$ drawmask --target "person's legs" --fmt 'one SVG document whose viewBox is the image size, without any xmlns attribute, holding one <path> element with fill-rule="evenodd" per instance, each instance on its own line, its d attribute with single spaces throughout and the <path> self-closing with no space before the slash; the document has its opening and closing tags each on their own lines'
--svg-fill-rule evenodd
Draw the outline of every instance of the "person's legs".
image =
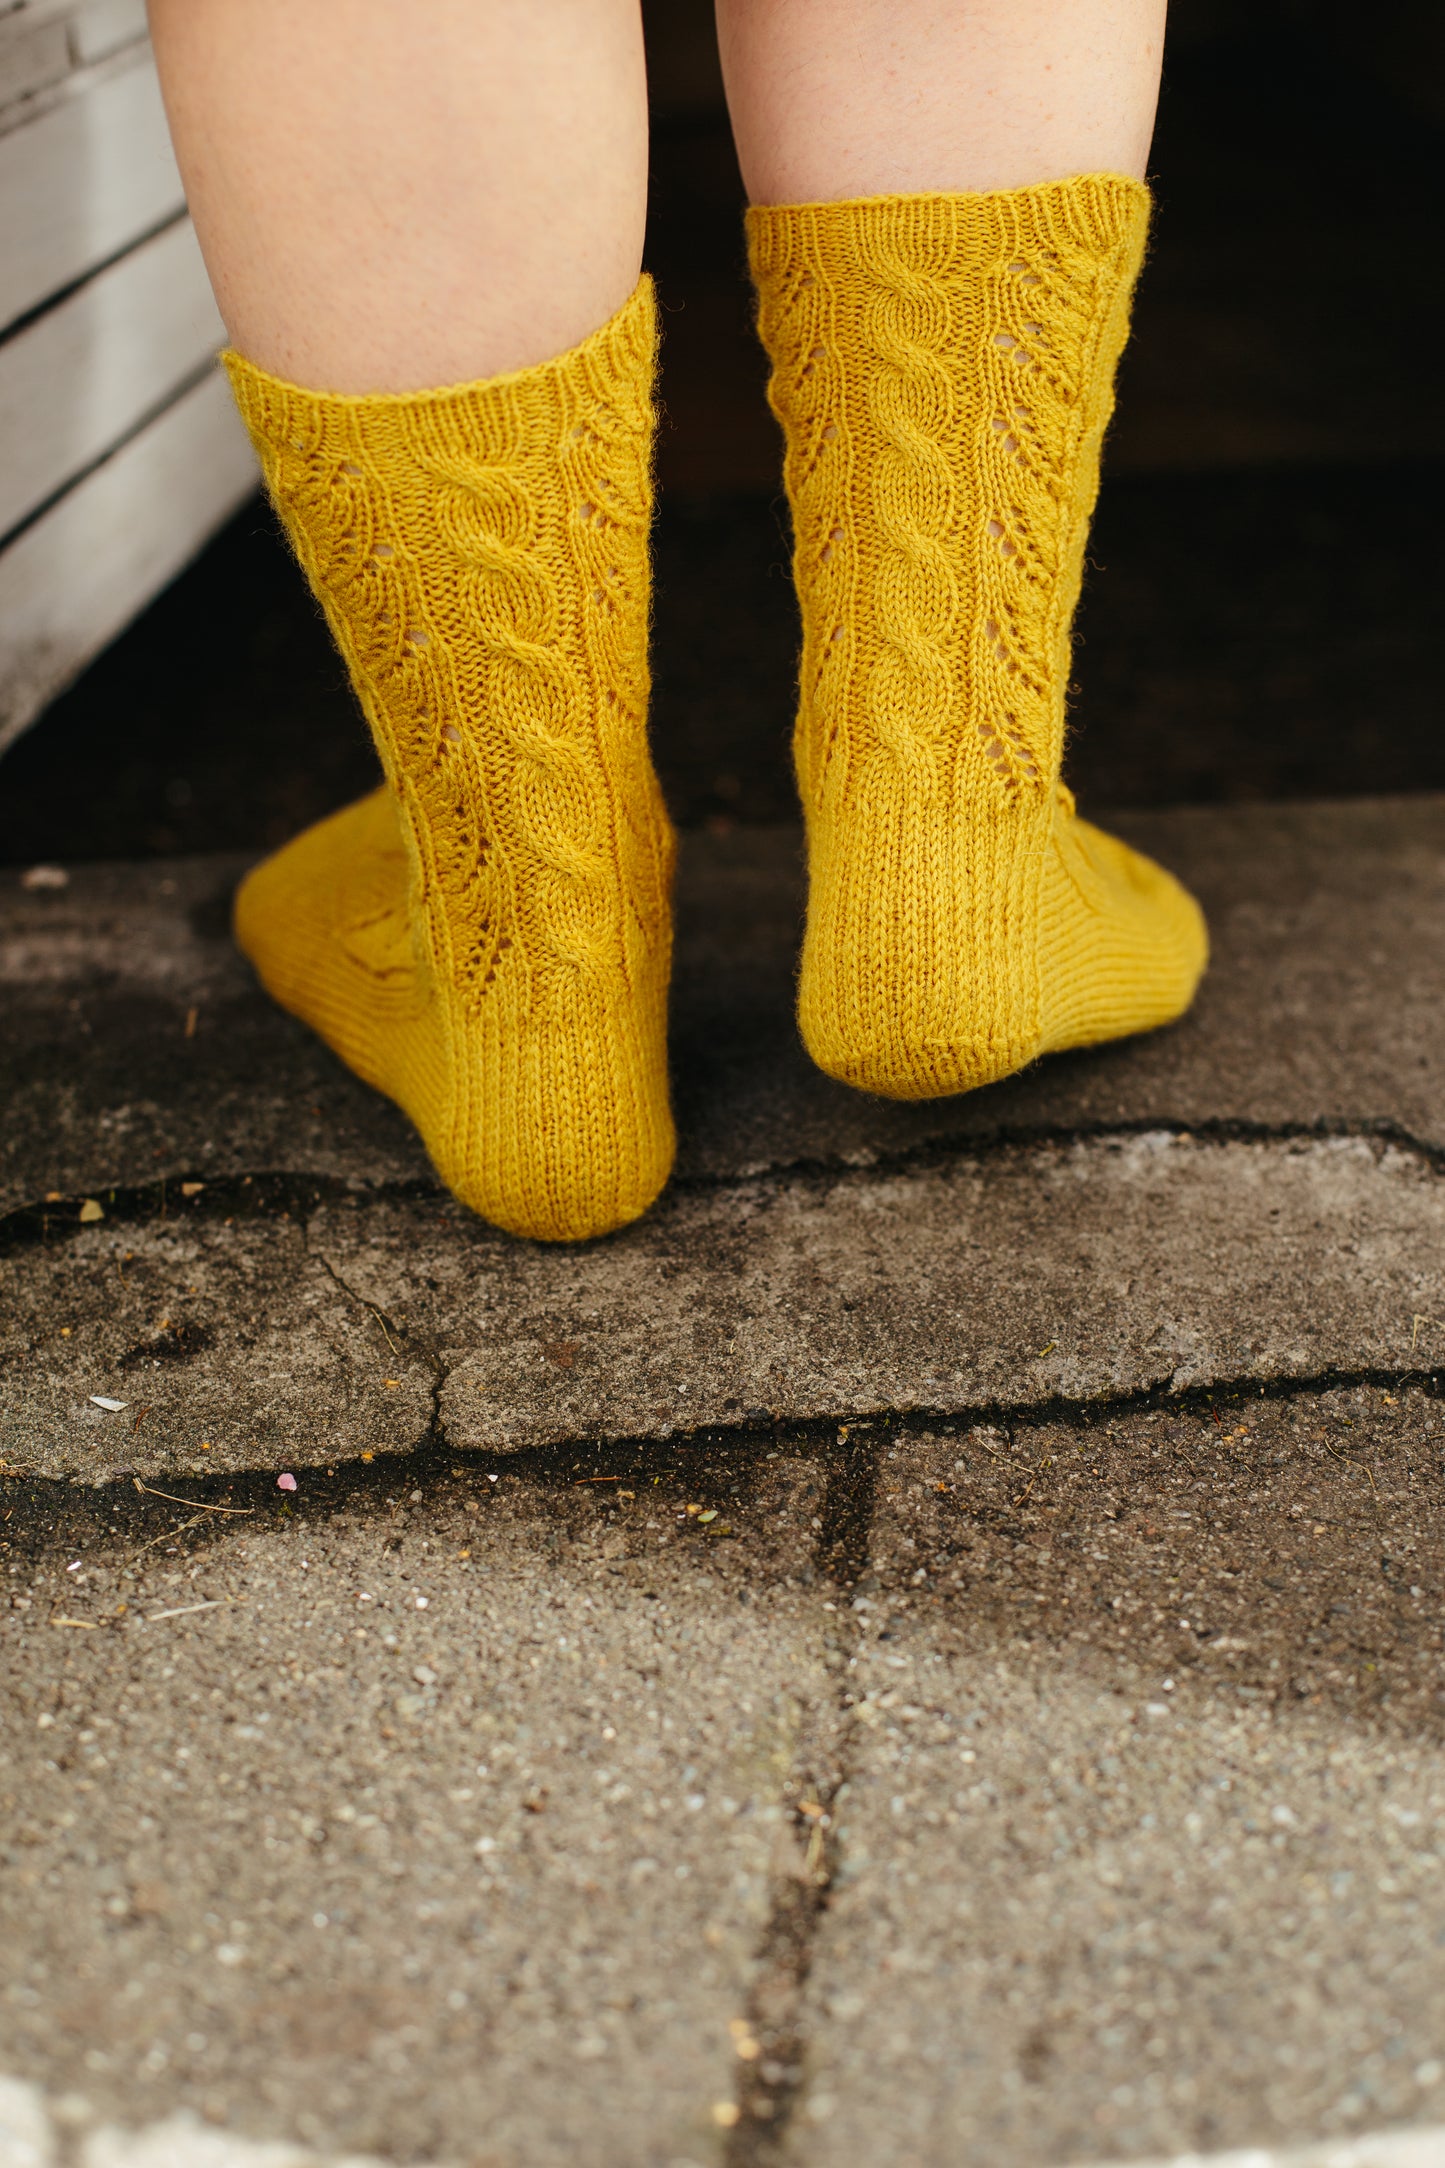
<svg viewBox="0 0 1445 2168">
<path fill-rule="evenodd" d="M 800 988 L 800 1023 L 813 1056 L 834 1075 L 897 1096 L 929 1096 L 991 1081 L 1044 1052 L 1162 1024 L 1187 1007 L 1206 956 L 1198 908 L 1166 874 L 1077 819 L 1059 780 L 1072 618 L 1117 360 L 1148 223 L 1143 173 L 1157 92 L 1164 0 L 719 0 L 720 40 L 740 157 L 754 207 L 748 224 L 774 408 L 783 424 L 804 634 L 796 756 L 809 837 L 810 897 Z"/>
<path fill-rule="evenodd" d="M 645 91 L 636 0 L 235 0 L 152 0 L 158 59 L 192 207 L 235 349 L 226 362 L 270 492 L 348 665 L 387 773 L 385 788 L 300 837 L 249 877 L 237 898 L 237 935 L 270 991 L 412 1115 L 440 1171 L 463 1201 L 514 1232 L 564 1239 L 601 1233 L 647 1208 L 672 1161 L 664 1043 L 672 840 L 646 746 L 653 296 L 638 272 L 645 193 Z"/>
</svg>

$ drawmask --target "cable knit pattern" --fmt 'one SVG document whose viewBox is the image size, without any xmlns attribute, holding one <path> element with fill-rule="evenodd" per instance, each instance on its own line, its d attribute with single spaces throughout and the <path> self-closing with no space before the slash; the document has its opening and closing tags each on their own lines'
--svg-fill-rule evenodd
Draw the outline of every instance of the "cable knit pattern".
<svg viewBox="0 0 1445 2168">
<path fill-rule="evenodd" d="M 272 496 L 347 664 L 386 769 L 386 789 L 307 833 L 250 877 L 237 900 L 238 935 L 272 992 L 413 1116 L 445 1180 L 478 1212 L 517 1233 L 569 1239 L 606 1231 L 644 1210 L 667 1175 L 673 1148 L 664 1049 L 673 841 L 647 751 L 650 477 L 656 308 L 646 279 L 615 319 L 559 360 L 476 385 L 405 395 L 334 397 L 283 384 L 233 353 L 224 360 Z"/>
<path fill-rule="evenodd" d="M 800 985 L 800 1024 L 813 1057 L 834 1076 L 895 1097 L 925 1097 L 970 1088 L 1011 1072 L 1040 1053 L 1165 1023 L 1187 1006 L 1205 959 L 1199 911 L 1168 875 L 1079 822 L 1060 780 L 1071 629 L 1117 361 L 1147 230 L 1148 191 L 1107 174 L 994 195 L 905 196 L 751 210 L 748 226 L 762 337 L 772 359 L 771 402 L 783 426 L 803 635 L 795 757 L 809 835 L 810 897 Z"/>
</svg>

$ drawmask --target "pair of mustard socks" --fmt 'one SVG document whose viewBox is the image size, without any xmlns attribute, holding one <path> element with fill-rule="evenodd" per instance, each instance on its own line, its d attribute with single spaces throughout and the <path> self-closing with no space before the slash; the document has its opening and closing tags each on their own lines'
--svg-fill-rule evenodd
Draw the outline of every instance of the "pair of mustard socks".
<svg viewBox="0 0 1445 2168">
<path fill-rule="evenodd" d="M 655 302 L 646 278 L 612 321 L 556 361 L 467 387 L 392 396 L 324 395 L 280 382 L 233 353 L 225 361 L 274 501 L 350 671 L 385 768 L 381 788 L 298 838 L 248 877 L 236 901 L 237 937 L 272 995 L 409 1114 L 449 1188 L 485 1218 L 521 1236 L 566 1240 L 605 1234 L 648 1209 L 674 1156 L 665 1044 L 674 843 L 646 741 Z M 808 837 L 809 900 L 798 997 L 804 1043 L 823 1070 L 864 1090 L 906 1099 L 962 1092 L 1010 1074 L 1042 1054 L 1162 1026 L 1188 1007 L 1207 957 L 1202 914 L 1170 874 L 1080 819 L 1060 778 L 1071 631 L 1113 382 L 1149 221 L 1145 187 L 1101 174 L 997 194 L 900 196 L 752 210 L 748 237 L 785 456 L 803 631 L 795 757 Z"/>
</svg>

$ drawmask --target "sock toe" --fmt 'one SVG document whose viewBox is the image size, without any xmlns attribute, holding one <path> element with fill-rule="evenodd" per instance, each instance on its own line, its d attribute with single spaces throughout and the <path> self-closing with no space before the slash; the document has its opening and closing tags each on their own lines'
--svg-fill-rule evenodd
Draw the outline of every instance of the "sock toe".
<svg viewBox="0 0 1445 2168">
<path fill-rule="evenodd" d="M 391 792 L 384 787 L 309 828 L 250 872 L 238 888 L 233 907 L 234 936 L 274 1001 L 309 1024 L 367 1083 L 391 1091 L 388 1037 L 422 1014 L 426 1001 L 408 916 L 409 866 Z"/>
<path fill-rule="evenodd" d="M 1194 898 L 1170 873 L 1117 838 L 1061 810 L 1046 867 L 1039 950 L 1043 1005 L 1039 1052 L 1053 1052 L 1155 1029 L 1177 1020 L 1190 1005 L 1208 960 L 1208 936 L 1203 914 Z"/>
</svg>

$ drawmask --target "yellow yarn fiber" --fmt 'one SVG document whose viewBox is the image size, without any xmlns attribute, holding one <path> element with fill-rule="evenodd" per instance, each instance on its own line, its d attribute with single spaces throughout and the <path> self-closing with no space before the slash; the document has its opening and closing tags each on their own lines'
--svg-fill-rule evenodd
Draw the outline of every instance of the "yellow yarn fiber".
<svg viewBox="0 0 1445 2168">
<path fill-rule="evenodd" d="M 1079 819 L 1060 780 L 1070 637 L 1113 382 L 1146 235 L 1150 196 L 1139 182 L 1103 174 L 997 194 L 904 196 L 752 209 L 747 222 L 762 336 L 772 362 L 770 401 L 783 426 L 803 635 L 795 758 L 808 829 L 810 896 L 800 978 L 799 1023 L 812 1056 L 828 1073 L 875 1092 L 911 1099 L 967 1090 L 1017 1070 L 1036 1055 L 1162 1025 L 1187 1007 L 1207 957 L 1198 906 L 1167 873 Z"/>
<path fill-rule="evenodd" d="M 470 386 L 407 395 L 331 396 L 284 384 L 233 353 L 224 358 L 271 495 L 347 664 L 385 766 L 385 787 L 304 834 L 248 876 L 236 900 L 236 935 L 272 994 L 412 1117 L 446 1183 L 476 1212 L 517 1234 L 568 1240 L 602 1233 L 641 1214 L 667 1178 L 674 1148 L 664 1049 L 673 840 L 647 750 L 650 476 L 656 319 L 647 279 L 617 315 L 576 349 L 549 363 Z"/>
</svg>

